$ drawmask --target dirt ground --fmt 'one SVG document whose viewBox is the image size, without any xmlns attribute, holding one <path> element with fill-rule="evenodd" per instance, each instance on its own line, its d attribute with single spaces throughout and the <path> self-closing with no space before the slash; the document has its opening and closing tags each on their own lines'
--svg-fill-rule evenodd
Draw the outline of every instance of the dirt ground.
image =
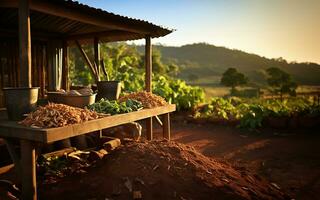
<svg viewBox="0 0 320 200">
<path fill-rule="evenodd" d="M 175 122 L 173 125 L 173 140 L 184 144 L 191 145 L 200 152 L 209 157 L 225 160 L 239 168 L 244 168 L 263 177 L 269 181 L 276 184 L 287 192 L 293 199 L 320 199 L 319 193 L 320 189 L 320 130 L 264 130 L 257 132 L 251 132 L 233 127 L 227 126 L 208 124 L 188 124 Z"/>
<path fill-rule="evenodd" d="M 185 123 L 178 119 L 172 122 L 172 135 L 173 143 L 159 142 L 131 144 L 109 155 L 107 160 L 100 163 L 92 169 L 86 170 L 81 174 L 77 174 L 64 178 L 56 184 L 43 185 L 39 186 L 40 199 L 132 199 L 132 193 L 129 192 L 128 187 L 132 186 L 132 190 L 141 192 L 143 199 L 213 199 L 259 199 L 285 199 L 289 198 L 284 193 L 295 199 L 320 199 L 317 194 L 320 189 L 320 150 L 319 146 L 320 138 L 319 130 L 292 130 L 288 131 L 272 130 L 265 130 L 258 132 L 250 132 L 227 126 L 208 124 L 195 124 Z M 12 179 L 12 169 L 10 173 L 4 173 L 0 175 L 0 179 L 5 178 Z M 160 132 L 158 129 L 155 133 L 156 138 L 160 138 Z M 138 192 L 135 196 L 140 197 Z"/>
</svg>

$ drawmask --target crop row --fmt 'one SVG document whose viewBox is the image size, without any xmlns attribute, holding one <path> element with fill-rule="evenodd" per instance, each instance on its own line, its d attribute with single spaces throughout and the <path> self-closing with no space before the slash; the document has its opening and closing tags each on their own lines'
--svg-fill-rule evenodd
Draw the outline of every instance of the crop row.
<svg viewBox="0 0 320 200">
<path fill-rule="evenodd" d="M 315 125 L 320 122 L 319 120 L 320 116 L 320 106 L 311 100 L 306 98 L 291 98 L 283 101 L 277 100 L 253 99 L 227 98 L 212 98 L 210 102 L 207 104 L 199 106 L 194 109 L 193 116 L 196 119 L 206 119 L 210 121 L 223 122 L 236 122 L 239 127 L 253 129 L 264 126 L 279 127 L 298 126 L 300 122 L 301 127 Z"/>
</svg>

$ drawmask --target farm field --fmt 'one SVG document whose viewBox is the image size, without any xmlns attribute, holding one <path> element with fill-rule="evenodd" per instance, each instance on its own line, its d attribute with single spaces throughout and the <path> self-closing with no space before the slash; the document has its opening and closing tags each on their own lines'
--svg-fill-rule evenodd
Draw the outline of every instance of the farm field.
<svg viewBox="0 0 320 200">
<path fill-rule="evenodd" d="M 209 124 L 200 124 L 186 123 L 178 116 L 173 122 L 172 140 L 181 144 L 156 141 L 157 145 L 153 143 L 144 143 L 132 144 L 117 151 L 108 155 L 105 161 L 90 168 L 86 168 L 79 173 L 60 179 L 57 183 L 40 185 L 40 195 L 46 199 L 55 199 L 65 197 L 69 199 L 103 199 L 102 189 L 106 197 L 116 199 L 127 199 L 131 197 L 125 185 L 127 178 L 134 180 L 138 177 L 138 183 L 133 182 L 133 188 L 142 192 L 143 197 L 157 199 L 162 199 L 171 195 L 173 191 L 178 191 L 176 195 L 188 199 L 203 193 L 205 199 L 209 198 L 205 193 L 216 189 L 206 190 L 202 185 L 205 180 L 189 181 L 193 176 L 192 171 L 174 172 L 175 166 L 179 171 L 180 162 L 178 158 L 182 155 L 186 156 L 191 151 L 199 152 L 205 156 L 213 159 L 221 165 L 230 165 L 235 173 L 239 173 L 245 176 L 260 177 L 261 180 L 266 180 L 294 199 L 319 199 L 318 193 L 320 186 L 320 151 L 318 147 L 320 137 L 317 130 L 286 130 L 264 129 L 257 133 L 241 130 L 236 128 Z M 163 170 L 167 171 L 167 166 L 163 166 L 164 162 L 153 153 L 168 153 L 166 145 L 175 156 L 169 161 L 176 163 L 170 173 L 176 173 L 174 182 Z M 13 170 L 9 168 L 2 168 L 0 178 L 14 179 Z M 146 168 L 150 165 L 152 172 L 145 177 L 146 170 L 138 167 L 141 160 Z M 270 187 L 256 181 L 256 191 L 261 192 L 260 187 Z M 206 160 L 200 154 L 196 157 L 203 162 L 201 166 L 206 167 Z M 229 169 L 218 172 L 230 176 L 229 167 L 224 166 Z M 157 140 L 161 138 L 161 132 L 157 129 L 155 135 Z M 115 183 L 121 188 L 115 196 Z M 225 192 L 214 193 L 222 199 Z M 140 154 L 145 151 L 141 148 L 148 150 L 148 154 Z M 233 190 L 244 190 L 233 186 Z M 128 164 L 123 166 L 124 158 Z M 191 162 L 195 158 L 187 157 Z M 195 188 L 196 192 L 187 192 Z M 271 189 L 268 194 L 275 194 Z M 101 175 L 107 171 L 107 176 Z M 77 190 L 76 195 L 71 192 Z M 276 199 L 283 199 L 279 195 Z M 216 173 L 215 177 L 221 176 Z M 210 186 L 215 188 L 218 186 Z M 142 156 L 140 161 L 139 156 Z"/>
<path fill-rule="evenodd" d="M 220 86 L 217 84 L 210 84 L 206 85 L 199 84 L 201 88 L 203 88 L 205 92 L 206 96 L 206 99 L 209 99 L 213 97 L 221 97 L 228 96 L 230 93 L 230 88 L 224 86 Z M 313 86 L 305 85 L 301 85 L 300 87 L 299 85 L 296 91 L 298 93 L 302 93 L 319 92 L 320 94 L 320 86 Z M 255 89 L 252 87 L 240 87 L 239 90 L 242 91 L 248 89 Z M 270 92 L 266 89 L 262 89 L 260 90 L 266 94 L 264 95 L 268 95 Z M 196 83 L 195 85 L 197 85 Z"/>
</svg>

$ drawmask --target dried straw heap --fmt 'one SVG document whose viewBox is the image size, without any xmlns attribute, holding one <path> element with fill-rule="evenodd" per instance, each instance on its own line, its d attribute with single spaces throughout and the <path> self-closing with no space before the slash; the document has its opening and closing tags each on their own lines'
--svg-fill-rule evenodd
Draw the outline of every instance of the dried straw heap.
<svg viewBox="0 0 320 200">
<path fill-rule="evenodd" d="M 119 102 L 123 102 L 129 99 L 132 99 L 141 102 L 144 108 L 152 108 L 166 105 L 168 104 L 165 100 L 165 99 L 152 93 L 143 91 L 144 92 L 137 92 L 129 94 L 119 98 Z"/>
<path fill-rule="evenodd" d="M 49 103 L 48 105 L 39 108 L 35 111 L 31 113 L 23 120 L 19 123 L 26 126 L 33 127 L 45 128 L 62 127 L 67 125 L 80 123 L 91 120 L 99 118 L 98 114 L 96 112 L 85 109 L 78 108 L 69 106 L 62 104 Z"/>
</svg>

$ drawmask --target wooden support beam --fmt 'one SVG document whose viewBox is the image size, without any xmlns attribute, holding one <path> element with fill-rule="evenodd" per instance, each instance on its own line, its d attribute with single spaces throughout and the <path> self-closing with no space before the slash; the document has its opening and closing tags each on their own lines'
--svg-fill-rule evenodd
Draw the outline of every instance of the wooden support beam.
<svg viewBox="0 0 320 200">
<path fill-rule="evenodd" d="M 170 128 L 170 114 L 168 113 L 166 114 L 164 114 L 163 117 L 163 137 L 168 140 L 172 139 L 169 137 L 171 137 Z"/>
<path fill-rule="evenodd" d="M 32 87 L 31 80 L 31 40 L 30 23 L 29 2 L 29 0 L 19 0 L 19 9 L 18 7 L 19 13 L 19 51 L 20 71 L 20 75 L 19 86 L 22 87 Z"/>
<path fill-rule="evenodd" d="M 151 117 L 149 118 L 147 118 L 146 121 L 146 134 L 147 140 L 152 140 L 153 138 L 153 123 L 152 119 L 154 118 Z"/>
<path fill-rule="evenodd" d="M 92 76 L 93 74 L 95 80 L 98 81 L 98 77 L 97 79 L 98 76 L 94 66 L 92 64 L 90 60 L 85 52 L 82 48 L 79 42 L 79 41 L 76 40 L 75 42 L 77 46 L 81 53 L 81 54 L 87 63 L 92 73 Z"/>
<path fill-rule="evenodd" d="M 21 166 L 23 166 L 21 171 L 22 175 L 22 199 L 25 200 L 37 200 L 37 196 L 36 177 L 36 153 L 35 146 L 31 141 L 27 140 L 22 140 L 20 141 L 21 149 Z"/>
<path fill-rule="evenodd" d="M 62 55 L 63 53 L 62 74 L 62 88 L 67 91 L 69 91 L 69 74 L 68 57 L 68 46 L 66 41 L 64 41 L 63 44 L 63 51 Z"/>
<path fill-rule="evenodd" d="M 94 52 L 95 64 L 96 70 L 98 77 L 98 81 L 100 81 L 100 48 L 99 39 L 100 38 L 96 37 L 94 39 Z"/>
<path fill-rule="evenodd" d="M 148 92 L 152 92 L 152 52 L 151 37 L 149 36 L 147 36 L 145 40 L 146 40 L 145 47 L 145 72 L 146 70 L 145 77 L 145 90 Z"/>
<path fill-rule="evenodd" d="M 145 49 L 145 69 L 146 71 L 145 76 L 145 90 L 148 92 L 152 92 L 152 54 L 151 37 L 149 36 L 147 36 L 145 40 L 146 40 Z M 148 141 L 153 139 L 153 132 L 152 117 L 151 117 L 147 119 L 146 120 L 146 133 Z"/>
</svg>

